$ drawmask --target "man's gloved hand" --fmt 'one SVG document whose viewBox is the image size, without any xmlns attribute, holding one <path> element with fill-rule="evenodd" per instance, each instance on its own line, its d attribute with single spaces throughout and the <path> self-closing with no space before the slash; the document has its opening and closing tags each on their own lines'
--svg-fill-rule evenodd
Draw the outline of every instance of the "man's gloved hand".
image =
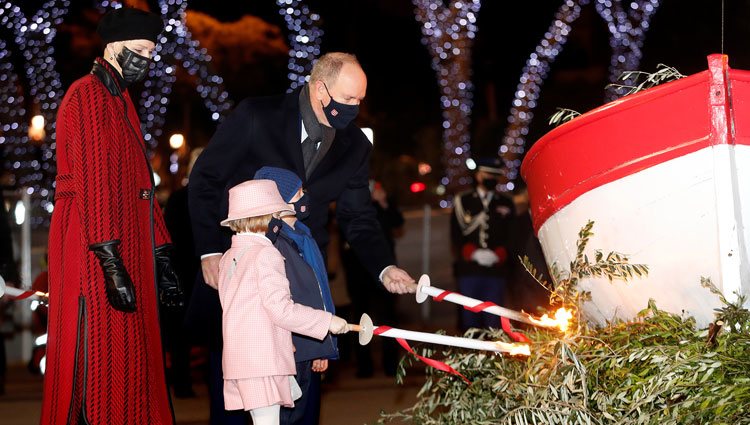
<svg viewBox="0 0 750 425">
<path fill-rule="evenodd" d="M 136 312 L 136 307 L 135 292 L 133 283 L 125 267 L 117 247 L 120 243 L 119 239 L 90 245 L 89 249 L 96 255 L 99 260 L 104 273 L 106 294 L 110 304 L 114 309 L 125 312 Z"/>
<path fill-rule="evenodd" d="M 184 304 L 184 294 L 180 285 L 179 279 L 174 270 L 171 260 L 172 244 L 166 244 L 155 248 L 156 275 L 158 286 L 160 304 L 165 307 L 172 308 L 182 307 Z"/>
<path fill-rule="evenodd" d="M 491 267 L 499 261 L 499 257 L 492 250 L 481 248 L 483 249 L 478 249 L 472 254 L 471 259 L 477 263 L 483 266 L 487 267 Z"/>
</svg>

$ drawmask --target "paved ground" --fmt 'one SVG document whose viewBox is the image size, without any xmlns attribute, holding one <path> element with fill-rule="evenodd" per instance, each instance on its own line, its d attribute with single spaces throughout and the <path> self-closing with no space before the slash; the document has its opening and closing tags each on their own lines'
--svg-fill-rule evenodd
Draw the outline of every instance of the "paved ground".
<svg viewBox="0 0 750 425">
<path fill-rule="evenodd" d="M 340 371 L 335 381 L 325 384 L 322 403 L 321 424 L 371 424 L 377 421 L 380 411 L 393 411 L 408 407 L 414 402 L 418 390 L 424 378 L 417 373 L 407 378 L 403 386 L 396 385 L 393 378 L 379 375 L 372 378 L 360 379 L 355 378 L 353 368 L 347 366 Z M 9 371 L 6 395 L 0 397 L 0 422 L 4 425 L 27 425 L 39 423 L 42 382 L 40 377 L 32 376 L 22 367 L 12 367 Z M 202 425 L 208 423 L 208 400 L 206 386 L 196 383 L 195 388 L 198 397 L 190 399 L 174 399 L 174 407 L 178 425 Z"/>
</svg>

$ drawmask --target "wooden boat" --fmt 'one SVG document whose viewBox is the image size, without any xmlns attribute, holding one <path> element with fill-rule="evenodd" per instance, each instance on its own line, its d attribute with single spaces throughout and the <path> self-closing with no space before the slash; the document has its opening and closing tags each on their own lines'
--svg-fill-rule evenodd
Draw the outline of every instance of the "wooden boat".
<svg viewBox="0 0 750 425">
<path fill-rule="evenodd" d="M 748 251 L 750 236 L 750 72 L 729 68 L 727 55 L 709 55 L 708 70 L 625 97 L 589 112 L 550 131 L 530 149 L 522 165 L 521 173 L 528 185 L 532 219 L 548 263 L 566 267 L 575 255 L 577 234 L 589 219 L 595 221 L 590 248 L 626 253 L 632 262 L 648 264 L 649 277 L 628 282 L 593 279 L 582 282 L 582 287 L 592 293 L 593 301 L 586 304 L 585 313 L 593 321 L 601 323 L 616 317 L 630 319 L 653 298 L 660 309 L 694 316 L 702 327 L 714 319 L 714 309 L 720 305 L 719 298 L 700 285 L 701 277 L 709 278 L 732 301 L 737 293 L 749 294 L 750 290 L 750 259 Z"/>
</svg>

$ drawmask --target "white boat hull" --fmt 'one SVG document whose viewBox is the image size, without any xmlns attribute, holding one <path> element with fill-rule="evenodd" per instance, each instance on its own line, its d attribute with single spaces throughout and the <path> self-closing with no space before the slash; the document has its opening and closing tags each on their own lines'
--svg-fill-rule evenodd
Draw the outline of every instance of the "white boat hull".
<svg viewBox="0 0 750 425">
<path fill-rule="evenodd" d="M 620 252 L 627 255 L 631 262 L 649 265 L 649 277 L 624 282 L 601 279 L 584 279 L 580 288 L 591 292 L 593 301 L 586 303 L 585 314 L 591 320 L 601 324 L 614 319 L 630 319 L 647 306 L 649 299 L 654 299 L 658 308 L 675 313 L 693 316 L 701 327 L 714 320 L 714 309 L 721 305 L 719 298 L 700 285 L 701 277 L 709 278 L 732 301 L 737 293 L 748 294 L 750 290 L 750 274 L 747 268 L 749 257 L 746 243 L 750 238 L 750 182 L 750 145 L 716 145 L 670 160 L 598 187 L 583 194 L 550 217 L 540 228 L 538 233 L 549 267 L 555 263 L 566 270 L 575 257 L 577 232 L 591 219 L 595 222 L 588 248 L 589 259 L 593 258 L 594 249 Z"/>
</svg>

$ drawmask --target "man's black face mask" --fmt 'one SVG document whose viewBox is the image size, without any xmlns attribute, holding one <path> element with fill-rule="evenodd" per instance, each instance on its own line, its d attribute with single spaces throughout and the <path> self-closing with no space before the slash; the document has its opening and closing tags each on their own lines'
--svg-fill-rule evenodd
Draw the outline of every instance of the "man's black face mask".
<svg viewBox="0 0 750 425">
<path fill-rule="evenodd" d="M 321 102 L 322 107 L 328 121 L 333 128 L 338 129 L 344 129 L 355 119 L 358 114 L 359 109 L 358 105 L 351 105 L 345 104 L 335 101 L 325 83 L 323 83 L 326 90 L 330 98 L 330 103 L 326 106 Z"/>
</svg>

